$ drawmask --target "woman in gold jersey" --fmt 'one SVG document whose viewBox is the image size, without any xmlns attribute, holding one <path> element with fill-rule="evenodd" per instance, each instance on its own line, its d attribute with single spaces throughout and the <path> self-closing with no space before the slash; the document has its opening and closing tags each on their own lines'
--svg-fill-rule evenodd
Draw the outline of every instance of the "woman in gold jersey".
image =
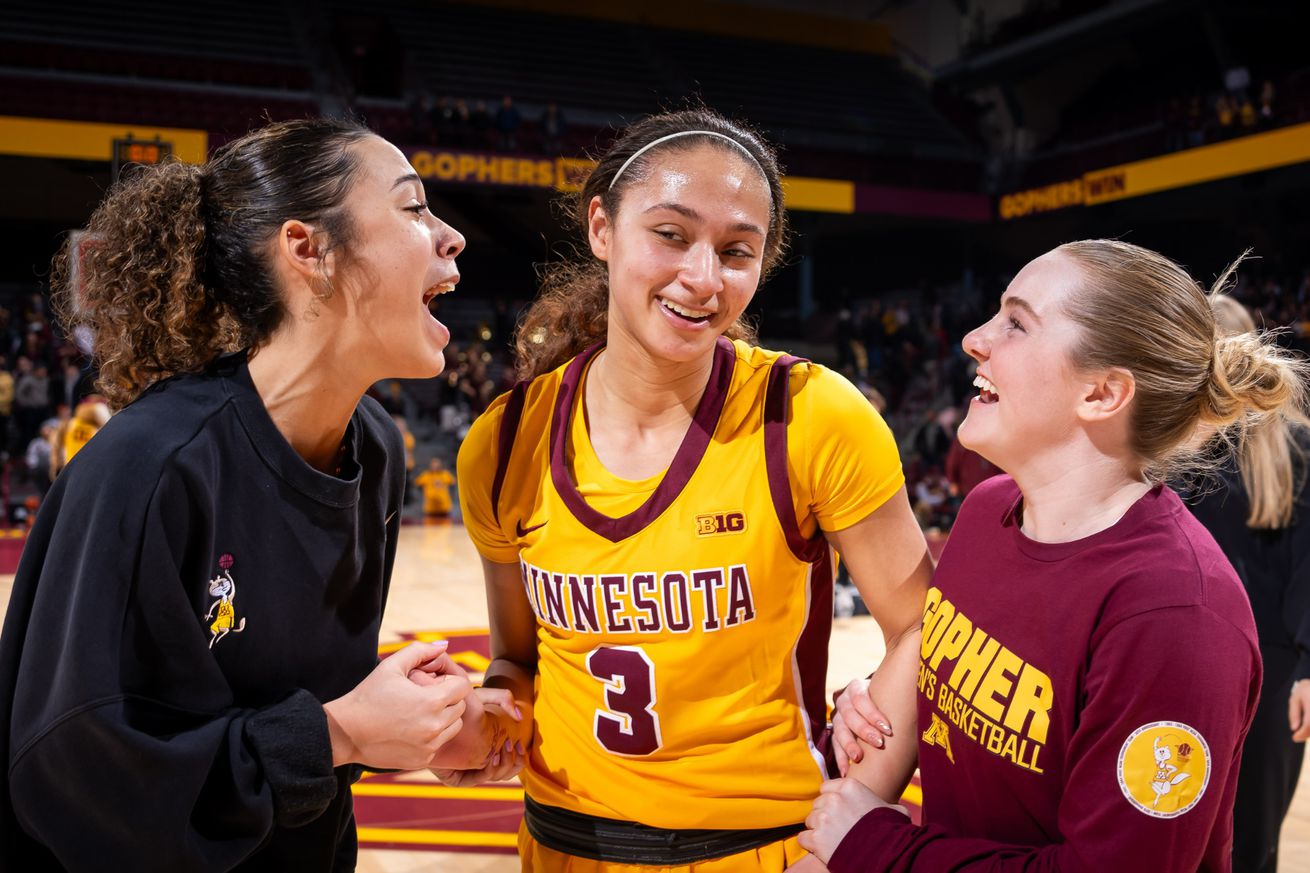
<svg viewBox="0 0 1310 873">
<path fill-rule="evenodd" d="M 824 677 L 832 601 L 832 548 L 840 551 L 888 641 L 888 655 L 874 677 L 902 731 L 885 741 L 894 754 L 870 756 L 871 778 L 897 797 L 911 771 L 918 630 L 931 560 L 907 500 L 896 446 L 885 423 L 851 384 L 831 370 L 757 347 L 742 313 L 785 249 L 786 219 L 776 156 L 756 134 L 710 111 L 699 109 L 652 116 L 629 127 L 602 158 L 576 199 L 574 214 L 591 255 L 555 266 L 518 332 L 522 382 L 476 422 L 461 450 L 458 469 L 465 520 L 484 561 L 492 626 L 492 662 L 485 681 L 534 702 L 535 738 L 523 776 L 528 807 L 518 843 L 524 871 L 783 870 L 805 858 L 795 838 L 825 775 Z"/>
</svg>

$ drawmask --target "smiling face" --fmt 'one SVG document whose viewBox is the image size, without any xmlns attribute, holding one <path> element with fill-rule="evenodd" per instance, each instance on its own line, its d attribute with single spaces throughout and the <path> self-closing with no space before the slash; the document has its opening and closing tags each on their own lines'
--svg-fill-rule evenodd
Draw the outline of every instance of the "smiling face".
<svg viewBox="0 0 1310 873">
<path fill-rule="evenodd" d="M 348 198 L 355 238 L 343 281 L 353 306 L 342 348 L 350 350 L 371 371 L 376 370 L 379 378 L 427 378 L 440 374 L 445 364 L 443 351 L 449 340 L 449 330 L 430 314 L 428 307 L 435 296 L 452 291 L 460 276 L 454 259 L 465 247 L 463 236 L 429 212 L 423 184 L 401 152 L 380 137 L 369 137 L 353 147 L 358 151 L 360 171 Z"/>
<path fill-rule="evenodd" d="M 962 444 L 1013 474 L 1031 459 L 1069 442 L 1079 427 L 1078 407 L 1088 390 L 1088 383 L 1073 366 L 1070 356 L 1080 337 L 1080 327 L 1063 311 L 1063 302 L 1077 290 L 1082 274 L 1069 258 L 1053 251 L 1027 264 L 1011 283 L 1002 298 L 1000 309 L 992 319 L 969 333 L 963 341 L 963 349 L 978 362 L 978 395 L 971 400 L 966 418 L 957 433 Z"/>
<path fill-rule="evenodd" d="M 625 186 L 617 216 L 607 215 L 598 197 L 592 199 L 589 214 L 589 238 L 594 255 L 609 264 L 609 344 L 634 342 L 653 359 L 681 364 L 711 355 L 716 340 L 737 320 L 754 295 L 760 279 L 770 216 L 771 191 L 759 168 L 743 156 L 717 146 L 701 145 L 689 149 L 667 150 L 653 158 L 644 178 Z"/>
</svg>

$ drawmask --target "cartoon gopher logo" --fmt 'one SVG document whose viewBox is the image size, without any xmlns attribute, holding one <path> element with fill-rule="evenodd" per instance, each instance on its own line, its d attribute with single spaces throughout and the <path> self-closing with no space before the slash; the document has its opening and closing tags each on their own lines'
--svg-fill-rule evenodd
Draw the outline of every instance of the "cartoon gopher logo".
<svg viewBox="0 0 1310 873">
<path fill-rule="evenodd" d="M 235 562 L 231 554 L 223 554 L 218 561 L 222 574 L 209 581 L 208 590 L 210 595 L 218 598 L 210 607 L 203 617 L 207 620 L 214 618 L 210 625 L 211 637 L 209 648 L 213 648 L 216 643 L 230 632 L 239 633 L 245 630 L 246 620 L 243 616 L 238 625 L 236 621 L 235 610 L 236 584 L 229 570 Z M 217 617 L 213 616 L 217 609 Z"/>
<path fill-rule="evenodd" d="M 1194 807 L 1206 790 L 1210 775 L 1208 744 L 1195 728 L 1178 722 L 1160 721 L 1144 725 L 1133 731 L 1122 746 L 1118 761 L 1118 781 L 1125 798 L 1138 810 L 1153 817 L 1170 818 L 1180 816 Z"/>
</svg>

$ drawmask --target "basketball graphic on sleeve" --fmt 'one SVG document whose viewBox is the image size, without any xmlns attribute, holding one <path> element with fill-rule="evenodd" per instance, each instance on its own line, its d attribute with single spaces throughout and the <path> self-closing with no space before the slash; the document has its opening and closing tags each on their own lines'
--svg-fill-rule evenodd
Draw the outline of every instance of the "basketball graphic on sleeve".
<svg viewBox="0 0 1310 873">
<path fill-rule="evenodd" d="M 1199 732 L 1187 725 L 1177 722 L 1159 721 L 1146 724 L 1132 732 L 1122 746 L 1118 760 L 1118 783 L 1126 799 L 1141 812 L 1158 818 L 1172 818 L 1186 813 L 1200 800 L 1208 784 L 1210 773 L 1208 745 Z"/>
</svg>

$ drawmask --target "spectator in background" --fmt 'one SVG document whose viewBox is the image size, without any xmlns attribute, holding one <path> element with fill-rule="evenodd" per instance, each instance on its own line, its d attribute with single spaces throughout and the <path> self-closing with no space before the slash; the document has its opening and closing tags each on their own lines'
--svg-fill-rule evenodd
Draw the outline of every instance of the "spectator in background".
<svg viewBox="0 0 1310 873">
<path fill-rule="evenodd" d="M 472 146 L 477 149 L 486 149 L 491 147 L 490 132 L 492 124 L 492 120 L 485 100 L 477 100 L 469 116 L 470 139 Z"/>
<path fill-rule="evenodd" d="M 73 409 L 85 397 L 84 386 L 84 372 L 77 364 L 70 361 L 64 365 L 60 395 L 58 401 Z"/>
<path fill-rule="evenodd" d="M 410 489 L 414 483 L 414 472 L 416 464 L 415 457 L 416 438 L 410 429 L 404 416 L 392 413 L 392 417 L 401 435 L 404 447 L 405 459 L 405 495 L 402 501 L 402 505 L 408 503 Z"/>
<path fill-rule="evenodd" d="M 956 434 L 947 453 L 945 465 L 945 474 L 949 484 L 951 496 L 960 504 L 976 486 L 1002 471 L 985 458 L 963 445 Z"/>
<path fill-rule="evenodd" d="M 37 489 L 43 500 L 51 485 L 53 476 L 52 470 L 54 441 L 57 433 L 57 422 L 52 418 L 41 424 L 39 433 L 28 443 L 24 457 L 28 479 Z"/>
<path fill-rule="evenodd" d="M 1296 788 L 1305 753 L 1303 743 L 1310 735 L 1310 548 L 1310 493 L 1306 489 L 1307 453 L 1310 449 L 1310 421 L 1297 410 L 1285 417 L 1263 421 L 1245 439 L 1236 458 L 1218 475 L 1218 487 L 1193 500 L 1191 509 L 1227 555 L 1247 591 L 1254 615 L 1265 676 L 1253 721 L 1243 747 L 1234 814 L 1233 870 L 1237 873 L 1277 873 L 1280 829 Z M 1210 300 L 1220 330 L 1227 335 L 1254 334 L 1255 322 L 1240 304 L 1222 293 Z"/>
<path fill-rule="evenodd" d="M 53 448 L 50 472 L 52 480 L 109 420 L 112 411 L 99 395 L 91 395 L 76 407 L 71 416 L 61 424 L 53 440 Z"/>
<path fill-rule="evenodd" d="M 944 469 L 945 462 L 954 434 L 955 410 L 949 407 L 942 410 L 926 409 L 921 423 L 911 438 L 911 454 L 919 457 L 925 470 L 934 470 L 939 472 Z"/>
<path fill-rule="evenodd" d="M 522 118 L 510 95 L 504 95 L 495 117 L 495 127 L 499 137 L 498 141 L 500 149 L 508 151 L 516 150 L 518 133 L 522 123 Z"/>
<path fill-rule="evenodd" d="M 23 356 L 18 359 L 18 375 L 15 385 L 15 403 L 19 429 L 20 444 L 24 445 L 37 434 L 41 422 L 50 415 L 50 383 L 45 366 L 36 366 L 30 358 Z"/>
<path fill-rule="evenodd" d="M 866 351 L 870 378 L 883 369 L 883 349 L 886 342 L 886 333 L 882 324 L 882 301 L 874 298 L 861 313 L 858 329 Z"/>
<path fill-rule="evenodd" d="M 1272 81 L 1266 80 L 1262 85 L 1259 100 L 1259 114 L 1261 127 L 1272 127 L 1276 122 L 1274 105 L 1275 95 L 1275 88 Z"/>
<path fill-rule="evenodd" d="M 455 145 L 462 147 L 470 147 L 472 133 L 470 112 L 466 101 L 461 98 L 456 100 L 452 120 L 453 140 Z"/>
<path fill-rule="evenodd" d="M 453 503 L 450 490 L 455 481 L 453 475 L 445 466 L 440 458 L 434 457 L 429 462 L 428 469 L 416 477 L 415 484 L 422 489 L 424 500 L 424 515 L 430 518 L 449 518 Z"/>
<path fill-rule="evenodd" d="M 849 306 L 843 304 L 839 310 L 835 336 L 836 368 L 844 375 L 852 379 L 866 374 L 856 372 L 856 355 L 854 347 L 856 343 L 856 328 L 853 314 Z"/>
<path fill-rule="evenodd" d="M 1233 135 L 1236 122 L 1236 111 L 1235 100 L 1225 93 L 1216 98 L 1215 112 L 1217 127 L 1217 138 L 1226 139 Z"/>
<path fill-rule="evenodd" d="M 562 150 L 562 142 L 566 132 L 566 123 L 563 115 L 554 101 L 550 101 L 545 108 L 540 124 L 542 136 L 542 146 L 545 153 L 552 156 L 560 154 Z"/>
<path fill-rule="evenodd" d="M 1242 134 L 1248 134 L 1254 132 L 1259 121 L 1258 115 L 1254 105 L 1249 97 L 1243 97 L 1238 113 Z"/>
<path fill-rule="evenodd" d="M 0 354 L 0 453 L 7 451 L 9 446 L 9 430 L 11 418 L 14 412 L 15 390 L 15 383 L 13 375 L 9 371 L 7 361 Z"/>
</svg>

